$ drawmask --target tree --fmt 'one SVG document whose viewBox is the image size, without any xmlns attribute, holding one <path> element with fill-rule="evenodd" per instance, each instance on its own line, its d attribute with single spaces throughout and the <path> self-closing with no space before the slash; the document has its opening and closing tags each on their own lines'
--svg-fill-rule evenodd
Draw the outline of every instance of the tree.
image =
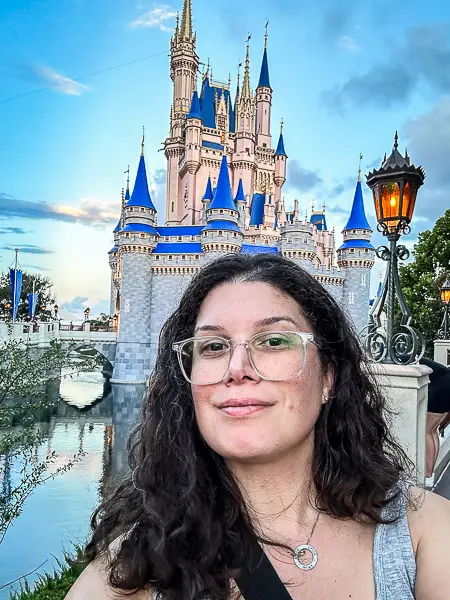
<svg viewBox="0 0 450 600">
<path fill-rule="evenodd" d="M 440 299 L 440 288 L 450 274 L 450 209 L 448 209 L 443 216 L 437 220 L 433 228 L 420 233 L 412 253 L 413 261 L 400 267 L 400 278 L 407 305 L 412 314 L 412 325 L 424 334 L 426 344 L 426 355 L 433 357 L 433 344 L 442 320 L 442 305 Z"/>
<path fill-rule="evenodd" d="M 27 295 L 33 291 L 33 282 L 35 292 L 38 293 L 38 298 L 35 313 L 36 316 L 43 320 L 50 320 L 56 318 L 58 309 L 55 301 L 50 292 L 52 285 L 51 280 L 47 277 L 38 274 L 34 274 L 23 272 L 22 277 L 22 284 L 20 297 L 17 314 L 17 320 L 26 320 L 28 316 L 28 300 Z M 12 318 L 11 306 L 11 297 L 10 276 L 8 271 L 0 276 L 0 316 L 4 318 Z"/>
<path fill-rule="evenodd" d="M 36 426 L 39 413 L 53 408 L 57 405 L 47 397 L 48 384 L 61 378 L 61 370 L 64 369 L 64 376 L 70 376 L 77 372 L 94 370 L 101 364 L 100 355 L 93 356 L 79 356 L 72 347 L 65 349 L 57 342 L 52 342 L 48 348 L 40 349 L 25 345 L 20 341 L 12 339 L 0 344 L 0 532 L 0 545 L 11 523 L 20 515 L 27 499 L 39 485 L 63 472 L 67 471 L 82 454 L 74 455 L 72 461 L 49 472 L 57 457 L 55 452 L 50 453 L 41 461 L 36 461 L 35 449 L 45 439 Z M 9 478 L 9 471 L 13 463 L 18 460 L 21 465 L 21 478 L 18 484 L 12 484 Z"/>
</svg>

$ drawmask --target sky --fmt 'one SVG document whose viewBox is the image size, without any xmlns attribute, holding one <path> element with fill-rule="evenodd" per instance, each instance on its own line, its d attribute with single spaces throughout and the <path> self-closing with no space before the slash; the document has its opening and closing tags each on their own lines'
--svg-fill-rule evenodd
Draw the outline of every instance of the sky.
<svg viewBox="0 0 450 600">
<path fill-rule="evenodd" d="M 151 194 L 163 222 L 166 160 L 160 149 L 168 132 L 172 85 L 169 75 L 169 42 L 181 1 L 161 4 L 139 0 L 8 0 L 0 4 L 0 271 L 4 271 L 14 260 L 14 248 L 18 246 L 20 265 L 26 271 L 49 276 L 64 318 L 82 318 L 82 311 L 89 305 L 92 316 L 109 310 L 110 272 L 107 253 L 112 246 L 112 231 L 119 217 L 121 189 L 125 184 L 125 171 L 130 164 L 132 181 L 137 169 L 143 125 L 146 132 L 146 160 Z M 424 167 L 427 177 L 418 197 L 412 231 L 403 241 L 411 249 L 420 231 L 430 228 L 449 206 L 450 168 L 450 4 L 444 0 L 410 0 L 406 11 L 404 3 L 387 0 L 324 0 L 314 3 L 303 0 L 229 0 L 225 3 L 192 0 L 198 53 L 202 62 L 210 61 L 215 79 L 236 81 L 237 65 L 244 58 L 246 37 L 251 33 L 251 82 L 256 87 L 264 44 L 264 24 L 269 20 L 269 67 L 273 90 L 272 135 L 277 138 L 279 121 L 283 117 L 285 146 L 289 157 L 287 179 L 283 192 L 289 208 L 297 197 L 301 213 L 325 202 L 328 226 L 340 232 L 349 216 L 361 152 L 363 175 L 379 164 L 385 152 L 390 153 L 396 129 L 399 133 L 399 150 L 407 148 L 413 163 Z M 371 191 L 364 185 L 365 206 L 369 222 L 376 227 Z M 377 263 L 373 270 L 372 284 L 375 288 L 385 265 Z M 375 232 L 373 244 L 384 242 Z"/>
</svg>

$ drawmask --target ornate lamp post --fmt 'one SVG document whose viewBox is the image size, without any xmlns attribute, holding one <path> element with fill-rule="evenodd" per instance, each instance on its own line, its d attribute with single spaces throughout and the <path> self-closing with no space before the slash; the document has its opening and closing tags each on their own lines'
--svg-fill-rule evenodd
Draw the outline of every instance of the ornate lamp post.
<svg viewBox="0 0 450 600">
<path fill-rule="evenodd" d="M 410 325 L 412 315 L 406 305 L 399 278 L 398 261 L 409 259 L 409 252 L 404 245 L 396 245 L 401 235 L 410 233 L 410 223 L 412 219 L 418 190 L 423 184 L 425 176 L 423 168 L 412 165 L 406 150 L 404 158 L 398 150 L 398 135 L 396 131 L 392 153 L 388 158 L 385 157 L 380 169 L 371 171 L 367 176 L 367 184 L 372 190 L 378 223 L 378 230 L 389 240 L 389 246 L 380 246 L 376 252 L 377 257 L 388 263 L 381 294 L 374 303 L 370 312 L 370 324 L 364 341 L 366 350 L 373 361 L 385 363 L 408 364 L 416 361 L 423 355 L 424 349 L 423 336 Z M 399 330 L 394 330 L 394 311 L 396 298 L 400 307 L 402 316 Z M 386 310 L 385 325 L 381 325 L 381 313 Z"/>
<path fill-rule="evenodd" d="M 438 338 L 441 339 L 446 340 L 450 339 L 450 325 L 449 321 L 450 309 L 450 279 L 448 279 L 440 289 L 440 296 L 444 311 L 444 315 L 442 323 L 440 328 L 438 332 Z"/>
</svg>

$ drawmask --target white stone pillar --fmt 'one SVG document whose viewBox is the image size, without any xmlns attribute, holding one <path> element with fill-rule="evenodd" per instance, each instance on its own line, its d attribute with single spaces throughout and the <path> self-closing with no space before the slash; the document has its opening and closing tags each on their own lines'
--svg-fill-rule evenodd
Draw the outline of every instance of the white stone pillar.
<svg viewBox="0 0 450 600">
<path fill-rule="evenodd" d="M 434 340 L 434 361 L 438 362 L 447 366 L 450 366 L 450 340 Z"/>
<path fill-rule="evenodd" d="M 371 363 L 371 370 L 376 376 L 388 401 L 388 405 L 394 413 L 392 420 L 393 429 L 392 433 L 414 464 L 416 469 L 416 481 L 419 486 L 425 486 L 425 443 L 429 374 L 433 371 L 427 366 L 416 364 L 405 366 L 404 365 Z"/>
</svg>

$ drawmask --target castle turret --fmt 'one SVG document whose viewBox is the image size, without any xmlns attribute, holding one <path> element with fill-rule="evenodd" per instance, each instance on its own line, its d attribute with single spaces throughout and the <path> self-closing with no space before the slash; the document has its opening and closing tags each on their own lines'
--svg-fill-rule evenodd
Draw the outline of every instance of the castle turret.
<svg viewBox="0 0 450 600">
<path fill-rule="evenodd" d="M 229 252 L 240 252 L 242 244 L 243 235 L 238 225 L 239 219 L 239 213 L 237 209 L 232 196 L 227 158 L 224 154 L 222 158 L 217 184 L 213 198 L 206 212 L 207 225 L 202 229 L 201 236 L 202 251 L 206 253 Z"/>
<path fill-rule="evenodd" d="M 244 192 L 242 179 L 240 178 L 238 183 L 238 187 L 236 195 L 234 201 L 237 209 L 239 213 L 239 219 L 238 224 L 241 229 L 244 229 L 245 225 L 245 212 L 246 200 Z"/>
<path fill-rule="evenodd" d="M 113 376 L 112 382 L 131 383 L 143 383 L 151 369 L 150 335 L 151 329 L 151 298 L 152 282 L 151 255 L 157 244 L 159 234 L 155 227 L 156 211 L 149 192 L 144 155 L 144 138 L 133 192 L 124 207 L 124 225 L 119 234 L 119 250 L 122 266 L 119 330 Z"/>
<path fill-rule="evenodd" d="M 187 204 L 184 208 L 188 213 L 187 219 L 185 223 L 190 225 L 195 223 L 196 219 L 195 215 L 196 185 L 196 176 L 201 164 L 201 141 L 202 119 L 199 100 L 197 92 L 194 90 L 189 113 L 186 118 L 185 131 L 185 168 L 188 172 L 186 184 L 187 186 Z"/>
<path fill-rule="evenodd" d="M 352 318 L 358 333 L 367 326 L 370 288 L 370 273 L 374 264 L 375 250 L 371 243 L 372 229 L 369 224 L 365 213 L 360 176 L 362 155 L 360 155 L 360 164 L 354 198 L 349 219 L 343 230 L 343 243 L 337 250 L 338 265 L 345 273 L 343 304 Z"/>
<path fill-rule="evenodd" d="M 283 120 L 281 120 L 280 127 L 280 133 L 277 146 L 274 157 L 275 161 L 275 171 L 274 175 L 275 189 L 275 200 L 277 204 L 281 197 L 281 189 L 284 184 L 286 180 L 287 155 L 285 149 L 284 145 L 283 128 Z"/>
<path fill-rule="evenodd" d="M 193 32 L 191 0 L 184 0 L 182 14 L 181 27 L 177 19 L 177 25 L 171 41 L 170 66 L 170 75 L 173 82 L 173 103 L 171 109 L 170 128 L 169 135 L 164 144 L 164 149 L 167 162 L 167 186 L 166 221 L 174 224 L 179 221 L 181 212 L 180 199 L 182 195 L 180 191 L 180 180 L 178 170 L 179 162 L 184 153 L 184 142 L 183 137 L 185 121 L 190 108 L 198 72 L 199 59 L 196 53 L 196 37 Z"/>
<path fill-rule="evenodd" d="M 256 142 L 258 147 L 271 148 L 271 136 L 270 132 L 271 120 L 272 94 L 272 89 L 270 84 L 267 49 L 267 32 L 266 30 L 265 43 L 260 74 L 258 86 L 256 90 Z"/>
</svg>

